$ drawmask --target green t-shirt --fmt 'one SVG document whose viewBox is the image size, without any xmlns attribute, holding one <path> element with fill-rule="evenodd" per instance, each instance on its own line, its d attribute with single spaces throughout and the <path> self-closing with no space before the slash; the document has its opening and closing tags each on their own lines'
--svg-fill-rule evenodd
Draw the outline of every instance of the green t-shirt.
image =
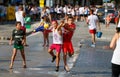
<svg viewBox="0 0 120 77">
<path fill-rule="evenodd" d="M 20 30 L 14 29 L 12 33 L 12 37 L 14 41 L 14 44 L 19 46 L 22 45 L 22 41 L 24 37 L 25 33 L 23 30 Z"/>
</svg>

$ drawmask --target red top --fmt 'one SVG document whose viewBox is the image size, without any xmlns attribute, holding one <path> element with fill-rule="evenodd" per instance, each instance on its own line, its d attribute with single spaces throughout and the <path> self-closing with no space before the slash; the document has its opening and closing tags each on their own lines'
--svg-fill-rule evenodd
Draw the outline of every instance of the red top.
<svg viewBox="0 0 120 77">
<path fill-rule="evenodd" d="M 70 24 L 66 24 L 66 26 L 64 28 L 65 30 L 63 34 L 63 42 L 71 42 L 72 37 L 74 32 L 75 31 L 70 29 L 75 29 L 76 27 L 76 26 L 73 22 L 72 24 L 68 25 Z"/>
</svg>

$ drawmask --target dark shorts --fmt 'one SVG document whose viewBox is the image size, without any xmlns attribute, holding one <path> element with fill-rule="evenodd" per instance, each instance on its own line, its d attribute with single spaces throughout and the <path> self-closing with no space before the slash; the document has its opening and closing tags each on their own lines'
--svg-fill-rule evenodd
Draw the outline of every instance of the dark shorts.
<svg viewBox="0 0 120 77">
<path fill-rule="evenodd" d="M 18 45 L 14 44 L 14 48 L 17 49 L 21 50 L 25 48 L 24 47 L 23 45 Z"/>
<path fill-rule="evenodd" d="M 120 65 L 112 64 L 112 77 L 119 77 L 120 73 Z"/>
</svg>

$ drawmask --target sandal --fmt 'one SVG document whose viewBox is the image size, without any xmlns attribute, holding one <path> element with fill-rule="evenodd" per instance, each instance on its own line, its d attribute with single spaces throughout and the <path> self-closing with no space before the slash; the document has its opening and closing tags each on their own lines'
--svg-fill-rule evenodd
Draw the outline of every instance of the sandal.
<svg viewBox="0 0 120 77">
<path fill-rule="evenodd" d="M 59 70 L 59 66 L 56 66 L 56 67 L 55 71 L 58 72 Z"/>
</svg>

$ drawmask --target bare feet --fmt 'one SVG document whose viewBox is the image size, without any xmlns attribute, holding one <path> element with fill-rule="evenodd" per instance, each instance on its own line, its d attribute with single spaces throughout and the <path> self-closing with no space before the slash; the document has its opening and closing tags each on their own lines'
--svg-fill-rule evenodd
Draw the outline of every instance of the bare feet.
<svg viewBox="0 0 120 77">
<path fill-rule="evenodd" d="M 69 72 L 70 70 L 67 64 L 66 66 L 65 64 L 64 68 L 66 72 Z"/>
<path fill-rule="evenodd" d="M 23 68 L 27 68 L 27 66 L 25 65 L 23 65 Z"/>
<path fill-rule="evenodd" d="M 9 69 L 13 69 L 13 65 L 11 64 L 9 67 Z"/>
</svg>

